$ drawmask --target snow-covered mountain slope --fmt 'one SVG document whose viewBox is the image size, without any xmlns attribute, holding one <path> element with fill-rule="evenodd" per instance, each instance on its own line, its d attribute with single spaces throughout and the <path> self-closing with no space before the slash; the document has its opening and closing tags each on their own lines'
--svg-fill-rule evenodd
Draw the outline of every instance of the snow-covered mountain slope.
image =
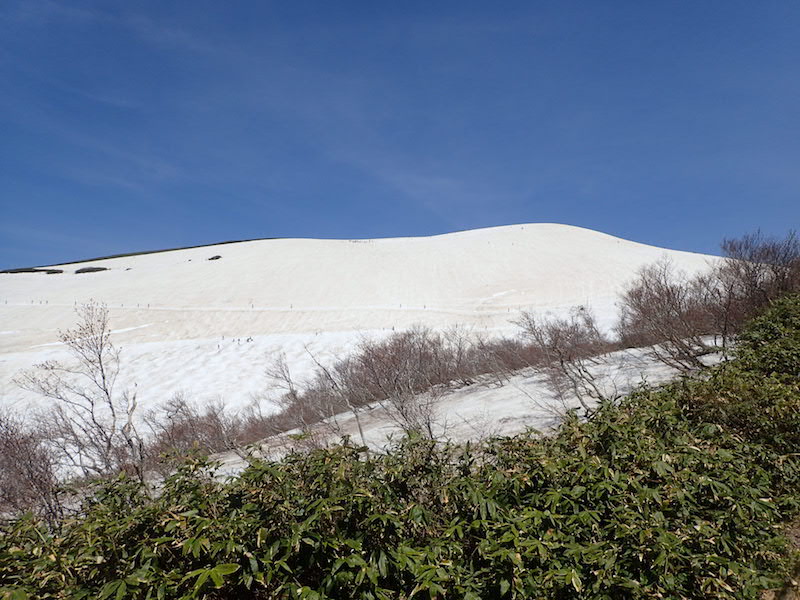
<svg viewBox="0 0 800 600">
<path fill-rule="evenodd" d="M 482 229 L 430 237 L 365 240 L 276 239 L 234 243 L 53 266 L 63 273 L 0 273 L 0 404 L 26 407 L 33 399 L 11 382 L 16 372 L 40 361 L 64 356 L 56 334 L 75 323 L 74 306 L 92 299 L 109 305 L 115 343 L 123 349 L 122 385 L 137 383 L 142 404 L 158 403 L 180 390 L 197 399 L 220 397 L 238 406 L 264 386 L 263 369 L 276 352 L 283 351 L 301 376 L 313 364 L 305 348 L 324 360 L 350 352 L 362 335 L 375 336 L 420 323 L 438 328 L 459 324 L 500 334 L 514 330 L 510 322 L 520 310 L 561 311 L 578 304 L 592 306 L 602 323 L 610 324 L 617 295 L 641 267 L 666 256 L 679 268 L 691 274 L 707 268 L 713 257 L 652 247 L 581 228 L 552 224 L 530 224 Z M 106 268 L 98 272 L 75 273 L 88 267 Z"/>
</svg>

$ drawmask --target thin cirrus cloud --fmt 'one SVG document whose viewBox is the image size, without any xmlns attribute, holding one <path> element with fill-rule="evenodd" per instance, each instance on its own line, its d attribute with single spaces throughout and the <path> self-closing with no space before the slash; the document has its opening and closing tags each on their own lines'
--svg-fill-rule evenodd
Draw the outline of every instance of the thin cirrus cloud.
<svg viewBox="0 0 800 600">
<path fill-rule="evenodd" d="M 476 184 L 464 181 L 463 174 L 438 173 L 414 164 L 413 157 L 382 142 L 379 128 L 374 127 L 387 109 L 370 101 L 370 84 L 351 74 L 330 75 L 323 70 L 299 63 L 285 64 L 278 59 L 253 58 L 246 50 L 235 45 L 215 45 L 181 28 L 166 25 L 140 15 L 114 15 L 102 10 L 74 9 L 44 0 L 28 8 L 22 18 L 44 23 L 57 19 L 93 21 L 104 26 L 120 27 L 135 35 L 140 43 L 179 52 L 212 56 L 227 74 L 221 87 L 212 82 L 196 87 L 194 95 L 177 98 L 175 110 L 213 106 L 220 113 L 234 114 L 242 106 L 256 117 L 292 123 L 295 134 L 334 164 L 345 164 L 387 187 L 447 222 L 450 204 L 460 201 L 467 206 L 476 202 L 478 197 L 469 192 Z M 35 111 L 22 117 L 36 127 L 44 128 L 71 143 L 131 163 L 127 170 L 159 179 L 180 169 L 161 160 L 156 169 L 142 168 L 142 164 L 155 162 L 115 148 L 99 139 L 86 136 Z M 134 110 L 142 105 L 140 101 L 111 93 L 91 91 L 51 80 L 52 84 L 67 92 L 80 94 L 92 101 Z M 68 167 L 63 172 L 84 183 L 116 185 L 132 189 L 140 183 L 121 173 L 92 175 L 92 170 Z M 443 29 L 413 25 L 410 35 L 430 45 Z M 463 35 L 487 28 L 485 24 L 464 21 L 449 26 L 456 35 Z"/>
</svg>

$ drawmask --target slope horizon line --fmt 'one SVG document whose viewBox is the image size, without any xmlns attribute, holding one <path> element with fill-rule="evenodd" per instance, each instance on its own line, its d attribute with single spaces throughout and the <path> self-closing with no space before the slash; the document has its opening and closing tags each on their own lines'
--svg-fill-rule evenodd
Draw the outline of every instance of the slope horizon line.
<svg viewBox="0 0 800 600">
<path fill-rule="evenodd" d="M 581 230 L 600 234 L 635 243 L 650 245 L 643 242 L 638 242 L 586 227 L 563 223 L 547 222 L 527 222 L 463 229 L 428 235 L 417 235 L 378 237 L 373 238 L 315 237 L 292 237 L 284 236 L 238 239 L 176 247 L 118 253 L 70 261 L 65 261 L 5 269 L 0 269 L 0 274 L 10 274 L 63 265 L 79 264 L 97 261 L 178 251 L 248 242 L 278 240 L 340 241 L 362 241 L 408 239 L 422 239 L 487 230 L 516 227 L 550 225 Z M 684 252 L 697 253 L 693 251 L 680 250 Z"/>
</svg>

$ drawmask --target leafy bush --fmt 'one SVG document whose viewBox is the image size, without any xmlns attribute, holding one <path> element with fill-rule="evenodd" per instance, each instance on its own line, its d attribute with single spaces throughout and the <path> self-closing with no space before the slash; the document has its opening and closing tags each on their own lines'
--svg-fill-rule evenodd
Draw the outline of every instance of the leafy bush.
<svg viewBox="0 0 800 600">
<path fill-rule="evenodd" d="M 735 353 L 737 358 L 708 371 L 707 377 L 684 381 L 680 387 L 685 388 L 678 396 L 689 418 L 719 423 L 744 440 L 761 446 L 778 455 L 774 460 L 782 460 L 779 456 L 800 451 L 800 296 L 786 296 L 775 302 L 765 314 L 751 322 L 741 334 Z"/>
<path fill-rule="evenodd" d="M 590 424 L 572 419 L 554 440 L 527 436 L 491 442 L 479 451 L 418 439 L 406 440 L 387 456 L 363 461 L 353 445 L 291 458 L 282 464 L 254 462 L 239 478 L 225 484 L 209 476 L 202 461 L 184 467 L 166 482 L 158 498 L 151 500 L 139 485 L 124 477 L 99 487 L 83 518 L 67 524 L 60 535 L 49 535 L 32 521 L 22 520 L 0 540 L 0 581 L 10 589 L 24 590 L 31 598 L 194 598 L 394 598 L 485 597 L 552 598 L 747 598 L 778 581 L 765 575 L 780 567 L 780 547 L 775 527 L 782 515 L 771 497 L 769 472 L 753 462 L 747 447 L 715 425 L 690 425 L 674 403 L 664 406 L 656 394 L 644 393 L 624 408 L 605 407 Z"/>
<path fill-rule="evenodd" d="M 767 375 L 778 376 L 783 380 L 790 381 L 800 376 L 800 335 L 800 295 L 790 295 L 775 301 L 766 313 L 753 320 L 739 337 L 737 354 L 747 369 Z"/>
</svg>

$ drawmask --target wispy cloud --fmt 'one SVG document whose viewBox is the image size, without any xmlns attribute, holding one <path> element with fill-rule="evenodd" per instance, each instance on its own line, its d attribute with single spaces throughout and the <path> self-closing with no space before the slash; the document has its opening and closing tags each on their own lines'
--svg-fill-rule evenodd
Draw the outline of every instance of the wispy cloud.
<svg viewBox="0 0 800 600">
<path fill-rule="evenodd" d="M 9 246 L 18 251 L 22 248 L 48 248 L 53 257 L 66 248 L 77 255 L 90 255 L 101 253 L 108 247 L 108 241 L 95 233 L 95 237 L 84 234 L 73 234 L 40 224 L 30 226 L 23 223 L 2 222 L 0 226 L 0 244 Z M 28 265 L 15 265 L 7 264 L 1 268 L 15 268 Z M 76 256 L 71 258 L 63 257 L 63 260 L 77 259 L 81 256 Z"/>
<path fill-rule="evenodd" d="M 185 29 L 159 21 L 135 12 L 136 8 L 134 4 L 123 3 L 123 10 L 113 10 L 108 5 L 81 6 L 53 0 L 24 0 L 7 5 L 0 15 L 4 20 L 15 24 L 46 25 L 61 21 L 72 22 L 93 22 L 99 25 L 116 26 L 128 30 L 145 43 L 156 46 L 202 53 L 214 53 L 220 49 L 208 43 L 201 37 L 192 33 Z"/>
<path fill-rule="evenodd" d="M 91 9 L 52 0 L 22 0 L 17 2 L 10 2 L 6 4 L 5 9 L 1 14 L 8 20 L 25 23 L 46 23 L 58 19 L 65 19 L 79 21 L 97 20 L 101 13 Z"/>
<path fill-rule="evenodd" d="M 224 72 L 224 83 L 212 78 L 193 82 L 192 94 L 174 94 L 170 99 L 174 112 L 197 116 L 199 129 L 216 127 L 201 120 L 220 115 L 232 120 L 245 113 L 252 122 L 262 118 L 282 124 L 296 140 L 324 155 L 328 161 L 355 169 L 390 195 L 399 196 L 451 226 L 459 225 L 464 215 L 489 212 L 514 199 L 515 195 L 474 170 L 443 157 L 433 166 L 427 158 L 441 150 L 433 147 L 419 154 L 412 148 L 388 142 L 390 124 L 412 115 L 414 110 L 397 104 L 386 105 L 380 80 L 349 69 L 332 71 L 294 56 L 289 45 L 274 52 L 252 52 L 232 39 L 225 45 L 214 44 L 194 31 L 135 12 L 135 5 L 115 14 L 106 9 L 68 9 L 50 0 L 33 0 L 24 18 L 45 20 L 62 19 L 93 21 L 101 25 L 119 27 L 133 35 L 137 41 L 159 50 L 201 55 Z M 141 191 L 148 183 L 179 180 L 185 175 L 173 157 L 160 157 L 157 152 L 138 152 L 118 142 L 94 134 L 85 126 L 77 127 L 52 116 L 45 108 L 15 107 L 29 125 L 104 157 L 96 169 L 62 163 L 58 170 L 64 176 L 82 184 Z M 465 39 L 472 34 L 497 33 L 507 26 L 466 19 L 448 23 L 410 22 L 406 29 L 418 43 L 431 44 L 449 28 Z M 110 91 L 75 86 L 59 81 L 49 81 L 63 90 L 84 96 L 92 101 L 121 108 L 140 109 L 142 101 Z M 194 181 L 216 180 L 219 185 L 239 176 L 236 169 L 214 173 L 192 173 Z M 202 148 L 207 158 L 229 149 Z M 251 151 L 256 144 L 252 139 L 239 152 Z"/>
<path fill-rule="evenodd" d="M 218 56 L 224 49 L 210 43 L 198 35 L 173 25 L 169 25 L 138 14 L 121 15 L 115 18 L 116 22 L 127 28 L 135 34 L 144 42 L 154 46 L 213 56 Z"/>
<path fill-rule="evenodd" d="M 76 96 L 100 105 L 104 105 L 116 108 L 134 110 L 142 107 L 141 102 L 133 98 L 124 96 L 123 94 L 100 88 L 100 82 L 96 87 L 80 86 L 69 83 L 62 77 L 57 75 L 43 72 L 32 64 L 21 61 L 9 61 L 3 65 L 5 69 L 23 77 L 27 80 L 51 89 L 67 96 Z"/>
<path fill-rule="evenodd" d="M 120 185 L 129 189 L 137 188 L 147 182 L 176 181 L 185 175 L 175 162 L 151 150 L 138 151 L 111 134 L 95 131 L 90 125 L 60 116 L 45 103 L 34 101 L 10 91 L 7 95 L 0 95 L 0 109 L 3 115 L 2 119 L 48 139 L 73 148 L 76 152 L 60 154 L 59 162 L 48 166 L 56 169 L 57 174 L 81 183 Z M 85 157 L 87 152 L 93 158 L 91 167 L 75 167 L 81 154 Z"/>
</svg>

